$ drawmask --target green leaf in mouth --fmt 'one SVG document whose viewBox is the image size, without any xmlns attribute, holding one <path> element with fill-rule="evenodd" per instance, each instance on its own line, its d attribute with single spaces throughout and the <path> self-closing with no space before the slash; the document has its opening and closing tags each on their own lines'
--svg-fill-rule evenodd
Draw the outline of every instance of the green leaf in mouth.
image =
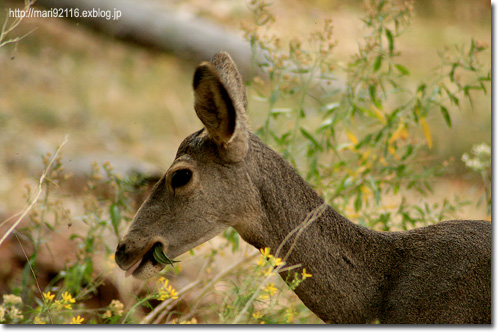
<svg viewBox="0 0 500 333">
<path fill-rule="evenodd" d="M 154 246 L 153 251 L 153 255 L 155 260 L 160 263 L 166 265 L 171 265 L 173 268 L 173 263 L 180 262 L 178 261 L 169 259 L 165 254 L 163 251 L 162 246 L 160 243 L 156 243 Z"/>
</svg>

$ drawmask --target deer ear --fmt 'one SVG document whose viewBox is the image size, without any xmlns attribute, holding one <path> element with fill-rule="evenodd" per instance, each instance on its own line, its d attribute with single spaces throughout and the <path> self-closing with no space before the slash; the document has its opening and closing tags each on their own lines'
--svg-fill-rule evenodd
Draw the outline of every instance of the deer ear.
<svg viewBox="0 0 500 333">
<path fill-rule="evenodd" d="M 245 157 L 248 149 L 248 133 L 246 121 L 246 96 L 241 77 L 235 65 L 227 53 L 221 52 L 214 56 L 211 63 L 203 62 L 196 69 L 193 80 L 194 98 L 194 108 L 199 118 L 205 126 L 211 140 L 216 143 L 222 156 L 229 161 L 238 161 Z"/>
</svg>

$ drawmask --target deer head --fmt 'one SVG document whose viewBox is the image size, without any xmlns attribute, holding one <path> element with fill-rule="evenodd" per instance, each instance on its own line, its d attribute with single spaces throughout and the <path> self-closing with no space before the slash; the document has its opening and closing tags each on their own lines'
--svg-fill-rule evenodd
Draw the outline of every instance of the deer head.
<svg viewBox="0 0 500 333">
<path fill-rule="evenodd" d="M 150 195 L 139 209 L 126 235 L 117 247 L 115 259 L 119 267 L 136 277 L 146 279 L 159 272 L 164 267 L 153 258 L 152 249 L 159 242 L 168 257 L 173 258 L 214 237 L 230 226 L 237 227 L 242 230 L 251 226 L 259 217 L 259 198 L 250 178 L 246 161 L 249 148 L 249 132 L 247 128 L 246 114 L 247 100 L 241 77 L 228 53 L 220 52 L 214 56 L 210 63 L 204 61 L 196 69 L 193 81 L 195 111 L 205 128 L 189 136 L 181 143 L 174 161 L 166 173 L 155 186 Z"/>
</svg>

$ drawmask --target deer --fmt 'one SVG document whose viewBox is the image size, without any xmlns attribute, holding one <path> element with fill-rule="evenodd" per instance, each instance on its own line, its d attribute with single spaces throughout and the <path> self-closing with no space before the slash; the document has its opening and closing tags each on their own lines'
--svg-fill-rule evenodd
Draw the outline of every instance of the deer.
<svg viewBox="0 0 500 333">
<path fill-rule="evenodd" d="M 209 61 L 197 65 L 193 78 L 194 110 L 205 127 L 182 140 L 172 164 L 155 186 L 136 214 L 116 250 L 115 261 L 120 268 L 136 278 L 148 279 L 160 272 L 165 265 L 154 259 L 153 247 L 159 244 L 168 258 L 174 258 L 213 238 L 232 226 L 245 241 L 258 249 L 269 248 L 273 252 L 287 253 L 286 266 L 304 268 L 313 276 L 304 280 L 294 291 L 302 302 L 325 323 L 344 324 L 380 323 L 385 324 L 484 324 L 491 323 L 491 221 L 461 220 L 446 221 L 406 231 L 376 231 L 350 221 L 326 203 L 287 161 L 250 131 L 246 112 L 248 103 L 242 78 L 229 54 L 221 50 Z M 317 216 L 306 225 L 302 223 L 315 211 Z M 279 275 L 285 280 L 291 271 L 282 270 Z"/>
</svg>

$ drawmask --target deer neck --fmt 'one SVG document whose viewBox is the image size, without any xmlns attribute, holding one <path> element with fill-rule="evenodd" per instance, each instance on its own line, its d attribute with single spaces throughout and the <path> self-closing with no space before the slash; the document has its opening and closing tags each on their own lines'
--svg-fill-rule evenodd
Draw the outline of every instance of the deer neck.
<svg viewBox="0 0 500 333">
<path fill-rule="evenodd" d="M 301 283 L 295 291 L 304 304 L 321 317 L 332 318 L 332 311 L 344 311 L 338 313 L 339 323 L 347 319 L 353 322 L 366 322 L 371 320 L 370 303 L 376 298 L 385 269 L 383 264 L 378 265 L 387 248 L 384 244 L 385 235 L 354 224 L 327 205 L 318 218 L 304 224 L 309 214 L 323 205 L 324 201 L 319 196 L 283 158 L 262 143 L 252 138 L 255 159 L 249 162 L 258 171 L 250 175 L 259 193 L 261 210 L 260 218 L 249 228 L 236 229 L 245 240 L 259 249 L 269 247 L 271 252 L 285 260 L 288 267 L 299 264 L 299 268 L 281 273 L 282 278 L 292 280 L 295 272 L 300 275 L 304 269 L 313 276 Z M 332 299 L 337 299 L 339 304 L 331 304 Z"/>
</svg>

